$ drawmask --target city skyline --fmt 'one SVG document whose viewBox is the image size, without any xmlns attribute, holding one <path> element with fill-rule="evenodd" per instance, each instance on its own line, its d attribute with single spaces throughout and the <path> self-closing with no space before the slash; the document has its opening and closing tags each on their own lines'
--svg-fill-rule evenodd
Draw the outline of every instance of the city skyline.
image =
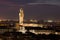
<svg viewBox="0 0 60 40">
<path fill-rule="evenodd" d="M 28 19 L 60 19 L 60 2 L 59 4 L 60 1 L 58 0 L 54 0 L 56 1 L 52 0 L 53 1 L 48 0 L 28 0 L 30 1 L 26 0 L 0 0 L 0 19 L 5 19 L 3 18 L 8 19 L 18 19 L 19 9 L 22 7 L 24 10 L 25 18 Z"/>
</svg>

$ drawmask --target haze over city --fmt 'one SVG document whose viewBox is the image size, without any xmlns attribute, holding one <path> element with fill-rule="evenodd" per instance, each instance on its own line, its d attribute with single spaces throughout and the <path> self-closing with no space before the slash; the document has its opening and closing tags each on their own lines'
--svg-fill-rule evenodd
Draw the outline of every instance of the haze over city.
<svg viewBox="0 0 60 40">
<path fill-rule="evenodd" d="M 21 6 L 23 8 L 25 17 L 23 18 L 28 19 L 60 19 L 60 0 L 0 0 L 0 19 L 18 19 L 19 8 L 20 10 Z"/>
</svg>

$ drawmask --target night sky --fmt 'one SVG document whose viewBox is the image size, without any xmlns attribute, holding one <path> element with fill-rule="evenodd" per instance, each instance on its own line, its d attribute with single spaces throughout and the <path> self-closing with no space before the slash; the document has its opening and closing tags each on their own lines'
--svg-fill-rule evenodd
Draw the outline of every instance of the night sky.
<svg viewBox="0 0 60 40">
<path fill-rule="evenodd" d="M 39 19 L 37 20 L 42 19 L 60 19 L 60 0 L 0 0 L 0 19 L 18 19 L 19 9 L 22 7 L 24 11 L 25 17 L 25 19 Z"/>
</svg>

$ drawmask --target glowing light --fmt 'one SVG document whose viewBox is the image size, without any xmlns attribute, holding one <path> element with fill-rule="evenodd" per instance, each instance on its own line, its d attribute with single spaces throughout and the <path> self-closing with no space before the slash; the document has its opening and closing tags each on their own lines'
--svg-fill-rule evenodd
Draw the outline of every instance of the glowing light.
<svg viewBox="0 0 60 40">
<path fill-rule="evenodd" d="M 0 23 L 2 21 L 0 18 Z"/>
<path fill-rule="evenodd" d="M 48 22 L 54 22 L 52 20 L 48 20 Z"/>
<path fill-rule="evenodd" d="M 31 24 L 33 23 L 29 24 L 25 23 L 27 24 L 23 24 L 23 26 L 27 26 L 30 27 L 28 26 L 37 27 L 43 27 L 45 25 L 39 24 Z"/>
<path fill-rule="evenodd" d="M 58 32 L 55 32 L 55 34 L 58 34 Z"/>
<path fill-rule="evenodd" d="M 32 19 L 29 21 L 33 22 L 37 22 L 37 20 L 32 20 Z"/>
</svg>

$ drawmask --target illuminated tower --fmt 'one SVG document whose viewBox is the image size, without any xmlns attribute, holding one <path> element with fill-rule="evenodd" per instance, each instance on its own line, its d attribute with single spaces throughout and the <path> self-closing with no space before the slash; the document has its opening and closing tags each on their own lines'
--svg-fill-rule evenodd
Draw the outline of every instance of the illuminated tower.
<svg viewBox="0 0 60 40">
<path fill-rule="evenodd" d="M 19 25 L 22 25 L 23 26 L 24 14 L 23 9 L 21 7 L 19 14 Z"/>
<path fill-rule="evenodd" d="M 24 13 L 22 8 L 21 7 L 19 14 L 19 29 L 20 27 L 19 32 L 25 33 L 26 32 L 25 29 L 23 22 L 24 20 Z"/>
</svg>

